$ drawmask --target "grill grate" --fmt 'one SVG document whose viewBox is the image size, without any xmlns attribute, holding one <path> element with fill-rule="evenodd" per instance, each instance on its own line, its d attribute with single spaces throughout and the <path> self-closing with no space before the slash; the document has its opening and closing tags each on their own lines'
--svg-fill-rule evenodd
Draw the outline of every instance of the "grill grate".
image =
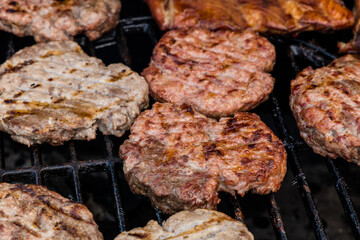
<svg viewBox="0 0 360 240">
<path fill-rule="evenodd" d="M 224 194 L 219 209 L 237 219 L 246 223 L 257 239 L 305 239 L 303 238 L 329 239 L 331 229 L 327 228 L 326 219 L 322 218 L 325 212 L 320 210 L 317 195 L 311 191 L 312 185 L 310 180 L 313 176 L 305 173 L 309 168 L 309 157 L 311 161 L 323 162 L 334 183 L 334 186 L 343 209 L 339 213 L 344 215 L 355 239 L 360 239 L 360 227 L 356 209 L 349 194 L 350 190 L 340 170 L 345 168 L 345 173 L 351 168 L 357 168 L 352 164 L 344 164 L 320 157 L 312 153 L 299 136 L 288 106 L 289 81 L 295 74 L 308 65 L 315 67 L 323 66 L 336 57 L 328 51 L 311 44 L 308 39 L 311 34 L 294 39 L 279 37 L 269 38 L 276 45 L 278 58 L 273 74 L 277 80 L 275 88 L 268 101 L 254 110 L 262 118 L 284 142 L 288 153 L 289 168 L 294 176 L 292 180 L 288 175 L 283 185 L 297 186 L 302 202 L 297 208 L 306 207 L 307 218 L 298 223 L 300 228 L 309 232 L 313 229 L 313 235 L 295 236 L 294 229 L 289 222 L 289 213 L 280 210 L 280 207 L 289 208 L 284 204 L 289 193 L 281 189 L 279 193 L 262 196 L 247 195 L 243 198 L 238 196 L 234 197 Z M 119 232 L 143 225 L 150 219 L 155 219 L 160 223 L 168 217 L 157 210 L 151 208 L 147 198 L 133 195 L 129 190 L 121 169 L 122 165 L 118 155 L 118 148 L 127 136 L 120 139 L 99 134 L 95 143 L 81 143 L 73 140 L 60 149 L 46 145 L 36 146 L 29 149 L 10 140 L 8 134 L 0 133 L 0 181 L 31 183 L 45 185 L 76 202 L 89 204 L 88 197 L 89 184 L 84 177 L 92 174 L 103 173 L 109 188 L 108 195 L 98 185 L 93 194 L 105 195 L 106 199 L 101 201 L 107 206 L 101 208 L 110 212 L 109 220 L 104 220 L 95 215 L 95 219 L 98 223 L 106 239 L 113 239 Z M 153 49 L 161 34 L 143 4 L 132 1 L 123 1 L 123 11 L 129 10 L 114 31 L 107 34 L 99 40 L 90 43 L 83 36 L 76 39 L 88 54 L 101 58 L 105 63 L 122 62 L 139 72 L 148 64 Z M 0 42 L 4 49 L 0 51 L 6 55 L 0 57 L 1 62 L 12 55 L 19 49 L 34 43 L 31 38 L 18 38 L 0 31 Z M 274 230 L 274 236 L 265 236 L 261 232 L 269 233 L 264 226 L 268 221 L 256 216 L 263 208 L 267 208 L 269 218 Z M 65 184 L 72 191 L 65 191 L 62 186 L 48 183 L 53 177 L 66 176 Z M 64 161 L 53 161 L 51 153 L 59 151 L 66 156 Z M 95 159 L 91 156 L 93 148 L 102 153 Z M 20 153 L 17 161 L 22 162 L 21 166 L 13 166 L 15 156 Z M 311 228 L 305 228 L 309 220 Z M 304 157 L 302 152 L 311 152 Z M 50 155 L 43 159 L 50 151 Z M 141 8 L 135 8 L 140 4 Z M 344 239 L 351 235 L 345 235 Z"/>
</svg>

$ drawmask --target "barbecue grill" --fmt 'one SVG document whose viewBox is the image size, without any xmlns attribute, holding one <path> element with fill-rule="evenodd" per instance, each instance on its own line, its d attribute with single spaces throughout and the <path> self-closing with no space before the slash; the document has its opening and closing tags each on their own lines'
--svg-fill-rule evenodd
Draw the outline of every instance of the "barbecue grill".
<svg viewBox="0 0 360 240">
<path fill-rule="evenodd" d="M 262 196 L 249 193 L 243 197 L 220 193 L 221 200 L 219 210 L 239 220 L 244 221 L 257 240 L 268 239 L 360 239 L 360 227 L 357 211 L 360 207 L 360 168 L 343 160 L 334 161 L 315 154 L 301 139 L 288 104 L 288 99 L 290 92 L 290 81 L 299 71 L 308 66 L 316 68 L 326 65 L 336 57 L 336 42 L 350 40 L 351 30 L 329 34 L 311 33 L 303 33 L 295 38 L 274 36 L 268 38 L 277 47 L 277 61 L 272 75 L 276 78 L 275 88 L 268 101 L 262 104 L 254 110 L 285 144 L 288 155 L 288 171 L 279 193 Z M 104 136 L 99 133 L 97 139 L 89 142 L 81 141 L 69 141 L 64 146 L 54 147 L 46 144 L 29 148 L 11 140 L 8 134 L 0 133 L 0 173 L 1 181 L 41 184 L 69 198 L 73 201 L 86 204 L 93 213 L 94 217 L 106 239 L 112 239 L 122 231 L 145 225 L 149 219 L 156 219 L 160 223 L 168 217 L 152 207 L 149 200 L 145 197 L 132 194 L 122 173 L 122 163 L 118 156 L 119 145 L 128 137 L 117 138 L 110 136 Z M 81 36 L 76 39 L 88 54 L 102 59 L 107 64 L 121 61 L 139 73 L 146 67 L 150 59 L 153 48 L 161 35 L 146 6 L 139 0 L 122 0 L 121 18 L 116 29 L 93 43 Z M 4 61 L 18 50 L 34 44 L 33 38 L 20 38 L 8 33 L 0 32 L 0 63 Z"/>
</svg>

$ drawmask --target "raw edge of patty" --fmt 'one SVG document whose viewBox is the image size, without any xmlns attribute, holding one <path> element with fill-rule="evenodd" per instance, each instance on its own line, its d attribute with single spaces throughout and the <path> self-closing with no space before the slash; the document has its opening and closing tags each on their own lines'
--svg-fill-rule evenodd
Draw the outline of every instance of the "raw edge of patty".
<svg viewBox="0 0 360 240">
<path fill-rule="evenodd" d="M 46 142 L 57 145 L 69 140 L 90 140 L 96 138 L 96 128 L 106 135 L 115 135 L 119 137 L 129 128 L 140 111 L 148 106 L 148 87 L 145 80 L 126 66 L 122 64 L 112 64 L 106 67 L 100 59 L 87 56 L 76 42 L 69 41 L 53 41 L 55 42 L 41 43 L 21 50 L 0 66 L 0 130 L 8 132 L 14 140 L 27 145 L 38 144 Z"/>
<path fill-rule="evenodd" d="M 237 193 L 243 195 L 250 190 L 255 193 L 264 194 L 278 190 L 286 172 L 286 152 L 282 143 L 260 119 L 256 114 L 239 112 L 232 118 L 222 118 L 218 121 L 198 113 L 191 106 L 166 103 L 155 103 L 152 109 L 144 111 L 135 121 L 131 129 L 131 133 L 129 137 L 120 148 L 120 156 L 124 162 L 123 169 L 130 188 L 134 193 L 149 196 L 153 205 L 165 213 L 171 214 L 178 211 L 200 208 L 215 209 L 220 201 L 218 197 L 218 191 L 225 191 L 233 194 Z"/>
<path fill-rule="evenodd" d="M 237 32 L 228 30 L 208 31 L 210 30 L 192 28 L 173 30 L 166 33 L 155 47 L 150 65 L 142 73 L 149 85 L 151 96 L 161 102 L 183 103 L 191 105 L 198 111 L 210 117 L 230 116 L 239 111 L 247 111 L 254 108 L 266 100 L 273 89 L 275 79 L 266 71 L 271 71 L 275 62 L 275 50 L 273 45 L 265 38 L 251 31 Z"/>
<path fill-rule="evenodd" d="M 350 54 L 333 61 L 330 65 L 314 70 L 309 67 L 300 72 L 297 76 L 291 83 L 290 106 L 302 137 L 315 153 L 335 159 L 341 157 L 348 161 L 360 165 L 360 137 L 359 133 L 360 117 L 360 83 L 359 79 L 360 73 L 360 60 Z"/>
</svg>

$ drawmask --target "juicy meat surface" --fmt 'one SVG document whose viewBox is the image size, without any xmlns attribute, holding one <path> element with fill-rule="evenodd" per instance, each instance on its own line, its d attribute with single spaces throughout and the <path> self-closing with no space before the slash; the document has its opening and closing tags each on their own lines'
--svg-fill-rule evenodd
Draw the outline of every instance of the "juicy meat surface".
<svg viewBox="0 0 360 240">
<path fill-rule="evenodd" d="M 203 209 L 198 209 L 194 211 L 182 211 L 172 216 L 164 222 L 162 228 L 156 221 L 152 220 L 144 227 L 140 228 L 136 228 L 130 231 L 121 233 L 115 240 L 134 240 L 138 239 L 145 240 L 169 240 L 167 239 L 180 240 L 182 239 L 191 240 L 210 239 L 215 240 L 254 240 L 253 235 L 248 230 L 244 224 L 231 218 L 225 214 L 216 211 Z"/>
<path fill-rule="evenodd" d="M 121 136 L 129 128 L 141 109 L 148 106 L 148 87 L 146 81 L 136 73 L 122 64 L 112 64 L 107 67 L 99 59 L 87 56 L 76 42 L 69 41 L 42 43 L 21 50 L 0 66 L 0 130 L 9 133 L 14 140 L 27 145 L 38 144 L 46 142 L 56 145 L 72 139 L 79 140 L 90 140 L 96 138 L 96 128 L 106 135 L 111 135 Z"/>
<path fill-rule="evenodd" d="M 329 66 L 314 70 L 310 67 L 302 71 L 291 83 L 291 87 L 290 106 L 292 110 L 302 137 L 306 142 L 316 153 L 333 158 L 341 157 L 349 161 L 360 165 L 360 66 L 360 60 L 350 55 L 335 59 Z"/>
<path fill-rule="evenodd" d="M 339 49 L 339 53 L 360 53 L 360 0 L 355 0 L 354 3 L 355 20 L 356 19 L 353 29 L 353 33 L 354 35 L 353 40 L 347 43 L 339 42 L 338 45 Z"/>
<path fill-rule="evenodd" d="M 132 191 L 150 197 L 152 204 L 165 213 L 172 213 L 183 210 L 192 210 L 198 208 L 215 209 L 220 200 L 218 196 L 218 191 L 225 191 L 233 194 L 237 193 L 243 195 L 250 190 L 261 195 L 278 190 L 286 172 L 286 154 L 283 144 L 255 113 L 236 113 L 234 117 L 222 118 L 218 121 L 200 114 L 188 105 L 176 105 L 169 103 L 155 103 L 152 109 L 144 112 L 136 119 L 131 129 L 131 134 L 120 148 L 120 156 L 124 161 L 123 167 L 126 178 Z"/>
<path fill-rule="evenodd" d="M 236 30 L 243 29 L 251 29 L 255 31 L 275 33 L 280 34 L 316 30 L 324 31 L 330 29 L 337 30 L 351 27 L 354 21 L 352 12 L 346 8 L 341 0 L 240 0 L 169 0 L 145 0 L 149 7 L 153 16 L 162 30 L 190 27 L 198 27 L 210 29 L 228 28 Z"/>
<path fill-rule="evenodd" d="M 91 213 L 85 206 L 81 204 L 73 203 L 69 200 L 54 192 L 49 190 L 42 186 L 0 183 L 0 239 L 41 239 L 45 240 L 58 239 L 85 239 L 100 240 L 104 238 L 100 233 Z"/>
<path fill-rule="evenodd" d="M 212 31 L 204 29 L 182 29 L 169 31 L 162 37 L 154 49 L 150 65 L 142 73 L 149 85 L 151 94 L 156 100 L 163 102 L 170 102 L 180 104 L 185 103 L 193 106 L 198 111 L 208 116 L 215 117 L 228 116 L 240 111 L 248 111 L 268 99 L 268 95 L 273 89 L 275 79 L 268 73 L 264 73 L 272 70 L 275 60 L 275 50 L 273 45 L 265 38 L 251 31 L 238 32 L 227 30 Z"/>
<path fill-rule="evenodd" d="M 117 23 L 121 6 L 120 0 L 28 0 L 0 0 L 0 30 L 11 32 L 19 36 L 33 36 L 37 42 L 41 42 L 53 40 L 70 40 L 74 36 L 83 32 L 91 41 L 97 39 L 105 32 L 115 27 Z"/>
</svg>

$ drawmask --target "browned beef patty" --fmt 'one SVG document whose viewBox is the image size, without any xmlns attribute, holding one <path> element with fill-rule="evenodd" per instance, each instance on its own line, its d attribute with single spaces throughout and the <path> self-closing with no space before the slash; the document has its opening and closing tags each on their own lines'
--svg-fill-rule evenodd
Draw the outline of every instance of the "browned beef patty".
<svg viewBox="0 0 360 240">
<path fill-rule="evenodd" d="M 202 239 L 221 240 L 254 240 L 253 235 L 248 230 L 244 224 L 231 218 L 225 214 L 216 211 L 203 209 L 198 209 L 194 211 L 183 211 L 175 214 L 165 221 L 162 225 L 162 227 L 154 220 L 149 221 L 145 227 L 141 228 L 136 228 L 130 231 L 121 233 L 115 240 L 134 240 L 138 239 L 147 240 L 166 240 L 175 239 L 198 240 Z"/>
<path fill-rule="evenodd" d="M 228 116 L 240 111 L 250 110 L 266 100 L 274 85 L 274 79 L 266 71 L 271 71 L 275 62 L 275 50 L 272 44 L 266 39 L 251 31 L 237 32 L 225 30 L 213 31 L 202 29 L 182 29 L 167 32 L 160 40 L 153 52 L 153 56 L 149 67 L 144 70 L 142 74 L 149 84 L 152 96 L 157 100 L 180 104 L 185 103 L 193 106 L 198 111 L 208 116 L 215 117 Z"/>
<path fill-rule="evenodd" d="M 316 153 L 333 158 L 341 157 L 349 161 L 360 165 L 360 66 L 360 60 L 350 55 L 335 59 L 329 66 L 314 70 L 310 67 L 302 71 L 291 83 L 291 87 L 290 106 L 292 110 L 302 137 L 306 142 Z"/>
<path fill-rule="evenodd" d="M 152 109 L 144 112 L 136 119 L 131 129 L 131 134 L 120 148 L 120 155 L 124 162 L 124 173 L 133 192 L 149 196 L 153 204 L 163 212 L 171 214 L 177 211 L 200 208 L 215 209 L 220 200 L 218 196 L 218 190 L 243 195 L 250 190 L 255 193 L 264 194 L 278 190 L 286 172 L 286 154 L 283 144 L 261 120 L 255 113 L 236 113 L 234 117 L 222 118 L 218 121 L 200 114 L 188 105 L 177 105 L 169 103 L 155 103 Z"/>
<path fill-rule="evenodd" d="M 0 130 L 9 133 L 13 139 L 26 145 L 39 144 L 46 142 L 57 145 L 69 140 L 90 140 L 95 138 L 97 129 L 107 135 L 121 136 L 129 128 L 140 111 L 148 105 L 148 87 L 146 81 L 136 73 L 122 64 L 112 64 L 107 67 L 99 59 L 87 56 L 76 42 L 68 41 L 60 41 L 38 44 L 21 50 L 0 66 Z"/>
<path fill-rule="evenodd" d="M 49 0 L 45 1 L 33 0 L 2 0 L 0 3 L 0 29 L 6 31 L 11 32 L 19 36 L 33 36 L 37 42 L 41 42 L 53 40 L 70 40 L 74 36 L 83 32 L 91 41 L 97 39 L 105 32 L 115 27 L 117 23 L 121 6 L 120 0 Z"/>
<path fill-rule="evenodd" d="M 0 239 L 41 239 L 45 240 L 58 239 L 87 239 L 100 240 L 104 238 L 100 233 L 91 213 L 84 205 L 70 202 L 71 201 L 54 192 L 49 190 L 42 186 L 0 183 Z"/>
</svg>

